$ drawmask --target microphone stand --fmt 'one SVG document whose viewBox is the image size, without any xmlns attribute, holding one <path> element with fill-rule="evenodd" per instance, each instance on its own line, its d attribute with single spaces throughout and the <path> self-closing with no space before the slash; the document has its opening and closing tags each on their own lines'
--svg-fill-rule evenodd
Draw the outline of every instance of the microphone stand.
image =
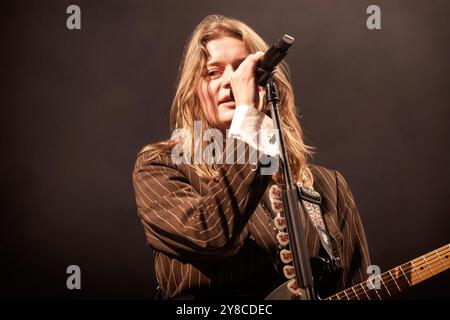
<svg viewBox="0 0 450 320">
<path fill-rule="evenodd" d="M 306 295 L 305 300 L 316 300 L 316 294 L 314 288 L 314 284 L 306 241 L 303 231 L 303 224 L 301 220 L 303 209 L 299 197 L 298 191 L 292 180 L 291 167 L 290 169 L 281 123 L 279 111 L 279 102 L 278 91 L 271 75 L 265 85 L 266 91 L 266 99 L 267 103 L 270 107 L 272 116 L 279 141 L 279 148 L 285 184 L 285 189 L 282 190 L 282 196 L 283 210 L 287 225 L 290 249 L 291 249 L 297 284 L 299 288 L 303 289 Z"/>
</svg>

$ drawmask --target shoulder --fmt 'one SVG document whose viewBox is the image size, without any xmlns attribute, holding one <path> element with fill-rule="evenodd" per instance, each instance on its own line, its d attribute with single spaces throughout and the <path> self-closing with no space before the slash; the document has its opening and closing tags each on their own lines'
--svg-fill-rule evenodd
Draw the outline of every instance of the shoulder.
<svg viewBox="0 0 450 320">
<path fill-rule="evenodd" d="M 160 142 L 152 144 L 145 145 L 137 152 L 136 157 L 135 167 L 138 167 L 148 165 L 165 165 L 170 166 L 174 163 L 171 161 L 170 142 L 165 140 L 164 142 Z"/>
<path fill-rule="evenodd" d="M 342 174 L 338 171 L 331 169 L 318 165 L 309 165 L 314 178 L 314 189 L 321 194 L 325 199 L 323 200 L 331 201 L 334 205 L 338 203 L 340 198 L 352 197 L 348 184 L 346 180 Z"/>
<path fill-rule="evenodd" d="M 163 170 L 165 171 L 169 169 L 178 170 L 178 165 L 173 162 L 171 156 L 171 144 L 174 144 L 170 141 L 165 141 L 146 145 L 139 150 L 136 155 L 136 159 L 134 165 L 133 176 L 137 174 L 142 171 L 152 171 Z"/>
<path fill-rule="evenodd" d="M 174 160 L 172 156 L 172 150 L 174 143 L 171 141 L 165 141 L 152 144 L 146 145 L 137 153 L 132 176 L 135 181 L 147 178 L 156 179 L 162 183 L 168 180 L 173 181 L 182 181 L 191 183 L 191 179 L 197 181 L 199 179 L 194 167 L 181 161 Z"/>
<path fill-rule="evenodd" d="M 332 169 L 326 168 L 322 166 L 314 164 L 310 164 L 309 166 L 313 175 L 314 179 L 314 185 L 318 184 L 322 186 L 326 186 L 332 189 L 336 184 L 336 171 Z"/>
</svg>

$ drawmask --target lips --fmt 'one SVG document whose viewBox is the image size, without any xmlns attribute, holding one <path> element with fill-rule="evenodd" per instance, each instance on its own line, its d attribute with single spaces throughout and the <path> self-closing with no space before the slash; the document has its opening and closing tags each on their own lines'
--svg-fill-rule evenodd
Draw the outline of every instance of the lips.
<svg viewBox="0 0 450 320">
<path fill-rule="evenodd" d="M 227 95 L 223 97 L 219 102 L 219 104 L 222 104 L 232 102 L 234 103 L 234 99 L 232 99 L 230 95 Z"/>
</svg>

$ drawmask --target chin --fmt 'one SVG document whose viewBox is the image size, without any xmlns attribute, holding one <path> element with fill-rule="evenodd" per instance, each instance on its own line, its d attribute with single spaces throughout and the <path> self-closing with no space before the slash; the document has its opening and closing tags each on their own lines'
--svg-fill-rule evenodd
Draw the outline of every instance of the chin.
<svg viewBox="0 0 450 320">
<path fill-rule="evenodd" d="M 236 110 L 232 109 L 227 109 L 229 110 L 223 110 L 219 115 L 219 119 L 220 123 L 231 123 L 231 122 L 233 118 L 234 112 Z"/>
<path fill-rule="evenodd" d="M 227 138 L 226 134 L 228 133 L 226 131 L 230 128 L 231 124 L 231 119 L 227 121 L 220 121 L 219 125 L 217 127 L 222 133 L 225 140 Z"/>
</svg>

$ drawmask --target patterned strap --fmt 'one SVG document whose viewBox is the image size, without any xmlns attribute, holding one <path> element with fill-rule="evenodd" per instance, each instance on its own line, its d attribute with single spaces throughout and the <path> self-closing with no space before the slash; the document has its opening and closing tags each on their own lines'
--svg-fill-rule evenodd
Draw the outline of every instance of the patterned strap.
<svg viewBox="0 0 450 320">
<path fill-rule="evenodd" d="M 331 237 L 329 233 L 326 228 L 320 206 L 321 202 L 321 198 L 320 194 L 311 188 L 305 188 L 298 184 L 299 195 L 304 209 L 305 209 L 312 223 L 315 228 L 320 240 L 323 247 L 327 253 L 332 263 L 336 263 L 340 258 L 334 256 L 331 243 Z"/>
<path fill-rule="evenodd" d="M 276 213 L 276 217 L 274 219 L 274 224 L 278 231 L 277 238 L 278 242 L 283 248 L 280 252 L 280 259 L 284 264 L 283 271 L 285 278 L 290 279 L 291 280 L 287 286 L 290 291 L 295 294 L 300 294 L 295 278 L 295 270 L 292 264 L 292 253 L 289 248 L 289 239 L 286 230 L 286 221 L 284 216 L 281 195 L 281 188 L 275 184 L 269 188 L 269 197 L 271 204 L 271 209 Z M 331 244 L 331 237 L 325 225 L 320 206 L 322 200 L 320 194 L 311 188 L 306 188 L 298 184 L 298 189 L 301 203 L 314 227 L 318 235 L 322 245 L 328 255 L 333 266 L 336 266 L 336 262 L 341 258 L 334 256 Z"/>
</svg>

